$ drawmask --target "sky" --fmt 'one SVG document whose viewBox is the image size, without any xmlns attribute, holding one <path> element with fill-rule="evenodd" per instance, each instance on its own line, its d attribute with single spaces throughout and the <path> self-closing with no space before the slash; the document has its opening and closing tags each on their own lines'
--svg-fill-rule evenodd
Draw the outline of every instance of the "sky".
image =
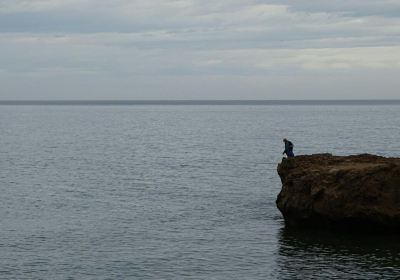
<svg viewBox="0 0 400 280">
<path fill-rule="evenodd" d="M 0 0 L 0 100 L 83 99 L 269 99 L 400 99 L 400 0 L 229 0 L 146 0 Z"/>
</svg>

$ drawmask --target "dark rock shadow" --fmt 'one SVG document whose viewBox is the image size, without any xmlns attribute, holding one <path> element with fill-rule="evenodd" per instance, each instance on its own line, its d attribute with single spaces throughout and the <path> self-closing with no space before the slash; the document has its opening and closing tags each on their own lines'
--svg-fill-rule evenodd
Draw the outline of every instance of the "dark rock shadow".
<svg viewBox="0 0 400 280">
<path fill-rule="evenodd" d="M 279 233 L 278 242 L 278 247 L 276 259 L 276 265 L 272 275 L 274 279 L 376 279 L 399 279 L 400 275 L 400 240 L 398 236 L 394 235 L 383 235 L 363 234 L 352 232 L 348 233 L 344 232 L 333 232 L 318 230 L 296 230 L 283 228 Z"/>
</svg>

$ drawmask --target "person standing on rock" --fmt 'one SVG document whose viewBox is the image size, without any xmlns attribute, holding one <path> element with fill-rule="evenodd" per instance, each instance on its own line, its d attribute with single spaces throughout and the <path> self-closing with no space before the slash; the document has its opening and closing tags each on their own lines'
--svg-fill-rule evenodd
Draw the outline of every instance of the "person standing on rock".
<svg viewBox="0 0 400 280">
<path fill-rule="evenodd" d="M 294 157 L 293 148 L 294 147 L 293 143 L 285 138 L 284 140 L 283 138 L 283 141 L 285 145 L 285 149 L 283 153 L 281 154 L 286 154 L 287 156 L 287 157 L 291 158 L 289 157 Z"/>
</svg>

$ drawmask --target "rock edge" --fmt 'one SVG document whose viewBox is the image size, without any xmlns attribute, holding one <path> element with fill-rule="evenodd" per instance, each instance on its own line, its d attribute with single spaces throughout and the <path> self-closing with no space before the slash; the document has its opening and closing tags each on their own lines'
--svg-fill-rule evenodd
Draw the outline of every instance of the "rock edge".
<svg viewBox="0 0 400 280">
<path fill-rule="evenodd" d="M 330 154 L 316 154 L 314 155 L 304 155 L 282 160 L 277 169 L 282 183 L 282 189 L 277 198 L 277 206 L 284 216 L 286 227 L 321 227 L 374 230 L 391 230 L 400 231 L 400 158 L 388 158 L 367 154 L 348 156 L 334 156 Z"/>
</svg>

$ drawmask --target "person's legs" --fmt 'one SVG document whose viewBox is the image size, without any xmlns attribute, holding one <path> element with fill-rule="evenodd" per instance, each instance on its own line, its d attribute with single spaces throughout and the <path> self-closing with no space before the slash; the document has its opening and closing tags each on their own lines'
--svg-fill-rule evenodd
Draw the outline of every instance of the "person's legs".
<svg viewBox="0 0 400 280">
<path fill-rule="evenodd" d="M 293 151 L 288 151 L 287 154 L 288 157 L 294 157 L 294 155 Z"/>
</svg>

